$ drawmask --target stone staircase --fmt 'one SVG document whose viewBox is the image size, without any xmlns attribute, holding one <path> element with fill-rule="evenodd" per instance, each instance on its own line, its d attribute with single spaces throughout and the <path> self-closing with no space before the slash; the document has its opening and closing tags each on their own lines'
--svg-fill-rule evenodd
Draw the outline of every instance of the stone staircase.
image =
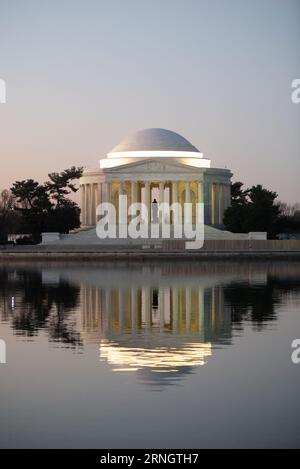
<svg viewBox="0 0 300 469">
<path fill-rule="evenodd" d="M 60 239 L 47 244 L 51 245 L 85 245 L 122 246 L 147 248 L 161 248 L 163 241 L 177 242 L 181 243 L 185 240 L 172 238 L 172 232 L 170 239 L 143 238 L 133 239 L 129 238 L 123 239 L 118 238 L 114 239 L 110 238 L 102 239 L 98 238 L 95 228 L 83 228 L 76 232 L 65 235 L 61 235 Z M 248 239 L 248 234 L 236 234 L 228 231 L 224 231 L 205 225 L 205 240 L 241 240 Z"/>
</svg>

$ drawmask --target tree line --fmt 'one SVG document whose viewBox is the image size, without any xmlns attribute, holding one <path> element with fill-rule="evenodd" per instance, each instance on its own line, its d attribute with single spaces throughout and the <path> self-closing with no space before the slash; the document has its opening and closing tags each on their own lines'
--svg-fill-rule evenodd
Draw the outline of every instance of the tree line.
<svg viewBox="0 0 300 469">
<path fill-rule="evenodd" d="M 236 182 L 231 185 L 231 206 L 226 209 L 224 215 L 224 225 L 227 230 L 238 233 L 247 233 L 251 231 L 260 231 L 267 232 L 270 239 L 276 238 L 280 233 L 291 234 L 300 234 L 300 204 L 290 205 L 277 201 L 278 194 L 265 188 L 261 185 L 252 186 L 251 188 L 243 188 L 244 184 L 241 182 Z"/>
<path fill-rule="evenodd" d="M 29 234 L 30 238 L 27 242 L 40 242 L 42 232 L 53 232 L 68 233 L 72 230 L 80 227 L 80 208 L 69 196 L 73 193 L 77 192 L 76 182 L 81 176 L 84 168 L 74 166 L 59 173 L 55 172 L 48 174 L 49 180 L 42 184 L 32 179 L 16 181 L 9 190 L 2 191 L 0 201 L 0 242 L 6 242 L 8 234 Z"/>
</svg>

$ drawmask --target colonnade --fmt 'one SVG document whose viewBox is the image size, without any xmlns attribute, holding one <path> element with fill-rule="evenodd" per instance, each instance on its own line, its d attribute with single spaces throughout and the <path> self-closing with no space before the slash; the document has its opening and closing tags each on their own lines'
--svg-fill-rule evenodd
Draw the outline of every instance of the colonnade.
<svg viewBox="0 0 300 469">
<path fill-rule="evenodd" d="M 157 197 L 159 203 L 166 202 L 172 204 L 176 202 L 181 204 L 182 207 L 184 203 L 192 203 L 194 207 L 196 203 L 204 203 L 205 211 L 205 223 L 211 225 L 222 226 L 224 210 L 230 205 L 231 198 L 230 191 L 230 185 L 227 183 L 211 182 L 192 180 L 194 181 L 127 181 L 95 182 L 81 184 L 81 195 L 82 225 L 87 226 L 95 226 L 97 222 L 96 209 L 99 204 L 103 202 L 110 202 L 114 203 L 117 209 L 119 194 L 126 194 L 128 198 L 128 204 L 139 202 L 143 202 L 148 208 L 149 223 L 151 220 L 151 204 L 153 201 L 153 190 L 156 189 Z M 174 225 L 179 222 L 175 211 L 171 221 Z M 195 211 L 193 211 L 193 221 L 194 222 Z"/>
</svg>

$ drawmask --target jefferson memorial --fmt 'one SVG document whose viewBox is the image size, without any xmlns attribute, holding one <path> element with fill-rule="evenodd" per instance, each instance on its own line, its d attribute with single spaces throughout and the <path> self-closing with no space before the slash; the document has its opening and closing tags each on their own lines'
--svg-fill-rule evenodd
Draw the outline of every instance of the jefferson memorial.
<svg viewBox="0 0 300 469">
<path fill-rule="evenodd" d="M 135 132 L 124 139 L 104 158 L 100 159 L 100 167 L 95 170 L 85 170 L 80 180 L 82 219 L 82 225 L 87 228 L 95 226 L 98 220 L 96 213 L 96 207 L 103 202 L 112 202 L 118 212 L 118 205 L 119 195 L 127 195 L 128 204 L 139 202 L 146 204 L 151 219 L 151 205 L 155 202 L 172 204 L 176 202 L 182 205 L 189 202 L 194 205 L 198 202 L 204 202 L 204 220 L 206 225 L 219 229 L 223 229 L 223 215 L 225 210 L 230 204 L 230 187 L 232 174 L 229 169 L 211 168 L 211 160 L 207 158 L 194 146 L 182 136 L 172 131 L 158 128 L 151 128 Z M 171 216 L 170 223 L 176 223 L 175 217 Z M 195 209 L 192 215 L 194 223 Z"/>
</svg>

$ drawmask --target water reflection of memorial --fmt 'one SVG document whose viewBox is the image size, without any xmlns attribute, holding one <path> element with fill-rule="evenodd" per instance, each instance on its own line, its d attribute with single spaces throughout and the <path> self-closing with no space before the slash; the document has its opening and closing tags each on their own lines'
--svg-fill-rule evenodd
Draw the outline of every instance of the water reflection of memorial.
<svg viewBox="0 0 300 469">
<path fill-rule="evenodd" d="M 220 347 L 231 343 L 233 332 L 240 334 L 246 321 L 250 321 L 254 328 L 263 328 L 276 319 L 275 305 L 281 302 L 286 293 L 285 282 L 287 278 L 293 290 L 299 291 L 299 281 L 295 280 L 299 272 L 299 267 L 291 265 L 285 268 L 271 264 L 268 268 L 263 264 L 222 263 L 218 264 L 166 264 L 156 266 L 133 267 L 129 269 L 124 266 L 117 270 L 108 265 L 104 272 L 103 268 L 81 274 L 82 334 L 83 340 L 99 344 L 100 360 L 104 361 L 115 371 L 133 371 L 149 382 L 178 379 L 183 375 L 191 372 L 197 367 L 206 364 L 213 355 L 215 347 Z"/>
<path fill-rule="evenodd" d="M 82 290 L 82 333 L 85 340 L 100 344 L 100 359 L 106 361 L 114 371 L 132 371 L 150 374 L 157 373 L 189 373 L 193 367 L 204 365 L 212 354 L 212 343 L 229 343 L 231 335 L 231 322 L 229 308 L 224 304 L 223 287 L 215 287 L 207 289 L 194 287 L 166 286 L 159 288 L 150 286 L 125 288 L 100 288 L 96 286 L 83 285 Z"/>
<path fill-rule="evenodd" d="M 0 267 L 0 320 L 10 326 L 18 336 L 32 339 L 41 333 L 57 346 L 70 347 L 76 351 L 91 342 L 100 352 L 100 359 L 113 370 L 133 371 L 145 380 L 166 384 L 181 377 L 213 359 L 215 348 L 234 342 L 234 337 L 242 332 L 247 325 L 257 330 L 273 327 L 277 319 L 279 305 L 284 303 L 287 296 L 293 295 L 294 301 L 300 301 L 300 268 L 298 263 L 239 263 L 235 262 L 217 263 L 166 263 L 129 264 L 58 264 L 48 267 L 33 265 L 18 267 L 12 265 Z"/>
</svg>

